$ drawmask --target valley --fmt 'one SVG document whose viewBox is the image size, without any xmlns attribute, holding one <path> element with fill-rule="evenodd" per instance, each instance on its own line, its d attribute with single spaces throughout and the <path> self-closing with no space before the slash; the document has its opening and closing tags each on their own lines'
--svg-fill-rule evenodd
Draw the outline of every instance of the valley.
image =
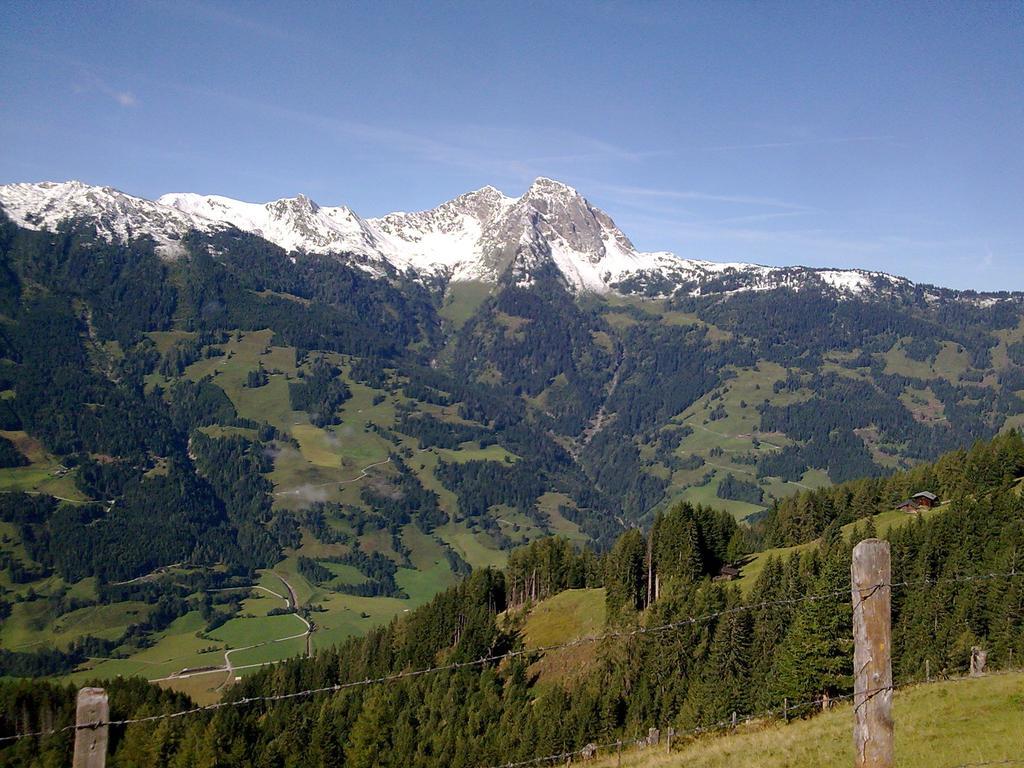
<svg viewBox="0 0 1024 768">
<path fill-rule="evenodd" d="M 488 3 L 73 2 L 12 0 L 0 31 L 0 768 L 819 768 L 965 768 L 1024 764 L 1024 58 L 1021 3 L 722 3 L 624 2 Z"/>
<path fill-rule="evenodd" d="M 525 669 L 533 697 L 573 695 L 614 653 L 586 639 L 624 621 L 652 621 L 680 606 L 638 595 L 614 579 L 647 557 L 691 563 L 680 584 L 701 584 L 729 564 L 740 569 L 734 592 L 681 591 L 686 600 L 752 600 L 787 563 L 800 563 L 799 590 L 823 578 L 823 554 L 872 530 L 889 537 L 944 516 L 946 504 L 913 517 L 893 508 L 912 491 L 948 484 L 958 468 L 932 472 L 929 462 L 1024 423 L 1024 311 L 1020 295 L 973 296 L 878 275 L 849 277 L 739 265 L 640 281 L 641 270 L 612 288 L 566 275 L 569 242 L 584 261 L 626 239 L 572 189 L 540 182 L 514 205 L 534 211 L 518 222 L 536 237 L 490 274 L 460 262 L 461 273 L 422 268 L 399 273 L 382 253 L 287 251 L 258 235 L 218 225 L 163 242 L 166 230 L 123 242 L 110 219 L 71 218 L 51 232 L 0 221 L 1 266 L 17 278 L 0 307 L 0 436 L 10 445 L 0 475 L 0 669 L 7 678 L 45 677 L 59 684 L 137 678 L 204 706 L 242 695 L 289 665 L 312 664 L 434 615 L 438 604 L 496 578 L 486 632 L 534 647 L 574 643 L 531 661 Z M 700 555 L 643 553 L 642 533 L 668 541 L 695 539 Z M 124 226 L 181 220 L 136 200 Z M 493 231 L 469 251 L 493 266 Z M 685 707 L 706 706 L 697 682 Z M 534 609 L 520 613 L 526 583 Z M 102 189 L 89 200 L 121 199 Z"/>
</svg>

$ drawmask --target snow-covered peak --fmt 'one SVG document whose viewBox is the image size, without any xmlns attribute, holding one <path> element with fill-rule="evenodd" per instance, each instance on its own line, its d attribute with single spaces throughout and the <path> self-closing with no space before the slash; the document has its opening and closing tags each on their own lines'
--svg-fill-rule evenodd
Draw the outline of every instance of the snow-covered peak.
<svg viewBox="0 0 1024 768">
<path fill-rule="evenodd" d="M 62 221 L 79 220 L 92 223 L 98 235 L 110 241 L 127 240 L 144 235 L 152 236 L 160 253 L 174 257 L 182 251 L 179 239 L 190 230 L 212 231 L 224 226 L 217 221 L 194 215 L 178 208 L 126 194 L 110 187 L 91 186 L 78 181 L 0 185 L 0 206 L 15 223 L 30 229 L 55 229 Z"/>
<path fill-rule="evenodd" d="M 579 192 L 573 187 L 557 180 L 541 176 L 536 178 L 528 189 L 524 196 L 528 198 L 565 196 L 566 197 L 580 197 Z"/>
<path fill-rule="evenodd" d="M 357 215 L 346 206 L 328 208 L 319 206 L 316 202 L 304 195 L 262 203 L 250 203 L 215 195 L 200 195 L 192 193 L 171 193 L 160 197 L 157 202 L 209 219 L 222 222 L 262 237 L 289 251 L 301 251 L 315 253 L 354 253 L 375 259 L 380 256 L 376 233 Z"/>
<path fill-rule="evenodd" d="M 13 221 L 31 229 L 52 229 L 67 218 L 91 222 L 103 238 L 126 240 L 146 234 L 154 238 L 161 254 L 173 258 L 181 253 L 180 238 L 190 230 L 212 232 L 233 227 L 260 236 L 286 250 L 337 257 L 379 276 L 396 270 L 451 281 L 477 280 L 531 285 L 541 274 L 556 274 L 575 292 L 703 295 L 762 290 L 809 287 L 840 297 L 889 294 L 914 287 L 909 281 L 876 272 L 713 262 L 680 258 L 667 252 L 640 253 L 606 213 L 595 207 L 572 186 L 540 176 L 521 197 L 509 197 L 491 185 L 468 192 L 427 211 L 393 213 L 365 220 L 346 206 L 324 207 L 304 195 L 255 204 L 217 195 L 172 192 L 152 202 L 108 187 L 91 186 L 77 181 L 0 185 L 0 206 Z"/>
</svg>

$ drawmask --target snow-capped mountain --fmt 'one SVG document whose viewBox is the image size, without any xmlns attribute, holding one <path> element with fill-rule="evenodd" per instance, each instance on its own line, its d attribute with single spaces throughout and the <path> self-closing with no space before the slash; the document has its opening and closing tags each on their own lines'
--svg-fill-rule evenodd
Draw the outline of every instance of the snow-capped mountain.
<svg viewBox="0 0 1024 768">
<path fill-rule="evenodd" d="M 668 252 L 640 253 L 607 214 L 593 206 L 573 188 L 548 178 L 538 178 L 522 196 L 514 199 L 489 186 L 460 196 L 431 210 L 364 219 L 346 206 L 325 207 L 302 195 L 266 203 L 248 203 L 221 196 L 174 192 L 151 201 L 108 188 L 74 182 L 0 185 L 0 206 L 15 223 L 31 229 L 52 229 L 68 218 L 94 224 L 98 235 L 112 241 L 150 235 L 162 256 L 174 259 L 184 252 L 180 240 L 190 229 L 210 233 L 233 228 L 253 233 L 291 252 L 336 256 L 376 275 L 395 270 L 452 281 L 507 281 L 527 285 L 553 266 L 569 288 L 577 292 L 614 292 L 653 295 L 724 293 L 811 285 L 843 297 L 869 292 L 893 293 L 912 288 L 910 281 L 888 275 L 857 270 L 827 270 L 798 267 L 775 268 L 743 263 L 719 263 L 681 258 Z"/>
<path fill-rule="evenodd" d="M 77 181 L 64 182 L 20 183 L 0 186 L 0 206 L 13 222 L 30 229 L 55 229 L 61 222 L 71 219 L 86 221 L 94 225 L 98 235 L 108 240 L 126 240 L 146 235 L 153 237 L 160 252 L 169 256 L 175 256 L 182 252 L 179 241 L 188 230 L 214 231 L 228 226 L 216 220 L 193 215 L 185 211 L 126 194 L 110 187 L 90 186 Z"/>
</svg>

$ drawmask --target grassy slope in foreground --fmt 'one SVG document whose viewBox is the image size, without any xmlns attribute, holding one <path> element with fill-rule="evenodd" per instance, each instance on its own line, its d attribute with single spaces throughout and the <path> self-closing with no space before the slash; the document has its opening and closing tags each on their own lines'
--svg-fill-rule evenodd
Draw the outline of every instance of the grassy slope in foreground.
<svg viewBox="0 0 1024 768">
<path fill-rule="evenodd" d="M 896 766 L 906 768 L 940 768 L 1024 758 L 1024 673 L 1018 673 L 916 686 L 896 693 L 894 705 Z M 811 768 L 853 765 L 852 712 L 848 703 L 816 717 L 785 725 L 776 723 L 727 736 L 705 737 L 668 754 L 661 748 L 624 751 L 622 765 L 631 768 L 731 768 L 738 766 L 757 766 L 761 768 Z M 594 762 L 595 768 L 616 764 L 614 756 Z"/>
</svg>

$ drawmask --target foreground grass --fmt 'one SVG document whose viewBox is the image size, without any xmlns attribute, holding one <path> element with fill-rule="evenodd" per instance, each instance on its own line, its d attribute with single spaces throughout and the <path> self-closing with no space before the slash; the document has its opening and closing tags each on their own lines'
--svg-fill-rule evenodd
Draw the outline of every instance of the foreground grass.
<svg viewBox="0 0 1024 768">
<path fill-rule="evenodd" d="M 972 680 L 962 680 L 918 686 L 897 692 L 894 701 L 896 765 L 906 768 L 941 768 L 1014 759 L 1024 760 L 1024 674 L 1017 673 Z M 667 754 L 663 748 L 624 750 L 622 765 L 634 768 L 733 768 L 737 766 L 757 766 L 761 768 L 817 768 L 821 766 L 848 766 L 853 764 L 852 709 L 845 704 L 819 716 L 793 723 L 752 726 L 749 731 L 697 740 Z M 595 766 L 615 765 L 615 756 L 595 762 Z"/>
</svg>

